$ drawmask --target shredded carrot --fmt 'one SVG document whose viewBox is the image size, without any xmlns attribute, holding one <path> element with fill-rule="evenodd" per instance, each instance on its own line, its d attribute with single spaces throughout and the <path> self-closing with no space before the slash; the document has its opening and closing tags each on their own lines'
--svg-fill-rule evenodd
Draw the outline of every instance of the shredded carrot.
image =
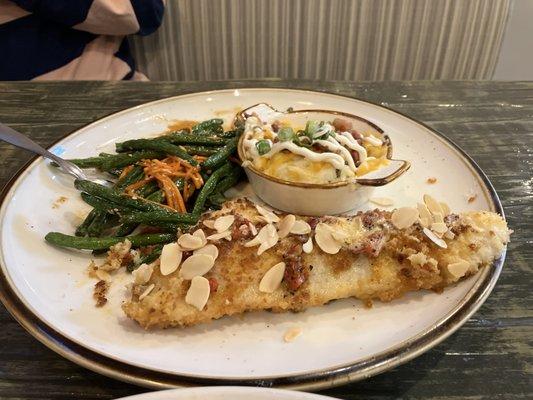
<svg viewBox="0 0 533 400">
<path fill-rule="evenodd" d="M 119 176 L 119 180 L 123 178 L 133 169 L 133 165 L 131 165 L 124 168 Z"/>
<path fill-rule="evenodd" d="M 143 180 L 130 185 L 126 189 L 126 193 L 130 195 L 135 195 L 135 191 L 152 180 L 156 180 L 165 195 L 165 201 L 167 206 L 175 210 L 182 212 L 187 212 L 185 202 L 191 197 L 195 190 L 201 188 L 204 183 L 198 168 L 191 165 L 187 162 L 175 156 L 171 156 L 161 160 L 142 160 L 140 164 L 143 166 L 145 177 Z M 183 195 L 179 190 L 175 182 L 175 178 L 183 178 L 184 182 Z"/>
<path fill-rule="evenodd" d="M 152 179 L 143 179 L 143 180 L 136 182 L 126 187 L 124 191 L 125 191 L 126 194 L 130 195 L 134 195 L 135 190 L 136 190 L 142 187 Z"/>
</svg>

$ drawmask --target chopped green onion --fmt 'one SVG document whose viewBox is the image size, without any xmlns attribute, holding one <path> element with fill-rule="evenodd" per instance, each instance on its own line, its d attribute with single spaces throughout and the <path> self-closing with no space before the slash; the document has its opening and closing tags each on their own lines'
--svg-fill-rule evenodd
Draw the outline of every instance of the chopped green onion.
<svg viewBox="0 0 533 400">
<path fill-rule="evenodd" d="M 305 135 L 311 139 L 312 140 L 315 134 L 319 128 L 319 123 L 316 121 L 309 120 L 311 121 L 307 121 L 305 129 Z"/>
<path fill-rule="evenodd" d="M 257 152 L 258 150 L 259 155 L 263 155 L 269 152 L 271 148 L 269 141 L 262 139 L 264 140 L 259 140 L 256 144 Z"/>
<path fill-rule="evenodd" d="M 290 127 L 284 127 L 280 129 L 277 135 L 280 141 L 290 141 L 294 139 L 295 135 L 295 134 L 292 128 Z"/>
</svg>

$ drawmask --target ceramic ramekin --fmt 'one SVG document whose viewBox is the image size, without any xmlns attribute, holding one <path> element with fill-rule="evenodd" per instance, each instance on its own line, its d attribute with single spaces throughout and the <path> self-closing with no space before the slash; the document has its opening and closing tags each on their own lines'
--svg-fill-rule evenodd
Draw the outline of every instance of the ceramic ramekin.
<svg viewBox="0 0 533 400">
<path fill-rule="evenodd" d="M 236 123 L 242 123 L 248 117 L 255 114 L 262 122 L 271 123 L 282 118 L 286 121 L 293 121 L 299 125 L 304 125 L 307 120 L 331 120 L 335 118 L 342 118 L 350 121 L 356 130 L 370 132 L 375 136 L 382 139 L 383 143 L 387 146 L 387 157 L 390 161 L 389 165 L 367 174 L 353 181 L 344 181 L 325 184 L 292 182 L 268 175 L 258 170 L 246 161 L 245 152 L 243 147 L 244 135 L 240 138 L 238 145 L 238 153 L 249 181 L 255 194 L 269 205 L 277 209 L 294 214 L 314 216 L 331 215 L 345 213 L 362 205 L 368 201 L 375 187 L 385 185 L 396 179 L 409 169 L 410 163 L 406 160 L 392 160 L 392 144 L 389 137 L 377 126 L 361 117 L 341 112 L 322 110 L 304 110 L 281 112 L 264 103 L 260 103 L 241 111 L 236 117 Z"/>
</svg>

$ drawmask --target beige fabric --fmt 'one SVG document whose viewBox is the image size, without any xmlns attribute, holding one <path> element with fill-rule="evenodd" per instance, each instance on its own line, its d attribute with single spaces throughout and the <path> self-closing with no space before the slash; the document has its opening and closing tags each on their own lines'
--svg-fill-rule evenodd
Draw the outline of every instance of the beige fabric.
<svg viewBox="0 0 533 400">
<path fill-rule="evenodd" d="M 33 80 L 121 80 L 131 70 L 127 63 L 114 56 L 120 45 L 123 38 L 122 36 L 99 36 L 87 45 L 81 55 L 64 66 L 35 78 Z"/>
<path fill-rule="evenodd" d="M 8 0 L 0 0 L 0 24 L 6 23 L 13 20 L 23 17 L 30 14 L 30 13 L 23 9 L 19 7 L 10 1 Z"/>
<path fill-rule="evenodd" d="M 84 22 L 73 26 L 73 28 L 99 34 L 112 35 L 124 35 L 136 33 L 140 28 L 133 8 L 131 4 L 130 0 L 94 0 L 91 6 Z"/>
</svg>

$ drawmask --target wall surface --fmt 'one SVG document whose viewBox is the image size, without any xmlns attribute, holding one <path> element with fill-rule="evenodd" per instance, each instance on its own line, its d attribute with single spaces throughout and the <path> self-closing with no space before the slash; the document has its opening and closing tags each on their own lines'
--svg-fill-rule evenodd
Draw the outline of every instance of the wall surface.
<svg viewBox="0 0 533 400">
<path fill-rule="evenodd" d="M 494 79 L 501 80 L 533 80 L 533 0 L 513 0 L 502 45 L 494 75 Z"/>
<path fill-rule="evenodd" d="M 471 79 L 490 79 L 495 69 L 511 0 L 168 0 L 164 24 L 156 34 L 144 38 L 134 37 L 133 44 L 139 68 L 153 80 L 212 80 L 216 79 L 272 77 L 332 80 Z"/>
</svg>

